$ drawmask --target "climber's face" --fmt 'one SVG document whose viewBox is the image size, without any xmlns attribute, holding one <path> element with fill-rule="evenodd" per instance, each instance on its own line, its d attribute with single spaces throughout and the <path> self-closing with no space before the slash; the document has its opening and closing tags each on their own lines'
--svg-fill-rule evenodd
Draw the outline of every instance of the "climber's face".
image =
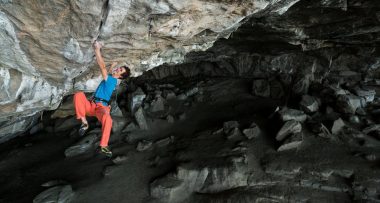
<svg viewBox="0 0 380 203">
<path fill-rule="evenodd" d="M 126 74 L 126 68 L 122 66 L 123 67 L 118 67 L 113 69 L 112 72 L 113 77 L 117 78 L 121 78 L 121 77 L 125 72 Z"/>
<path fill-rule="evenodd" d="M 115 67 L 112 71 L 112 73 L 117 73 L 117 74 L 122 72 L 126 70 L 122 67 Z"/>
</svg>

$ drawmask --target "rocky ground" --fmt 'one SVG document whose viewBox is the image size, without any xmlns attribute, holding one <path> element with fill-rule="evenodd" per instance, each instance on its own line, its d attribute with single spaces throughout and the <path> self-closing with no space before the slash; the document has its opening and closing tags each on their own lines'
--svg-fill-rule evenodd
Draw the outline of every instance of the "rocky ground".
<svg viewBox="0 0 380 203">
<path fill-rule="evenodd" d="M 377 124 L 377 107 L 379 103 L 374 90 L 353 90 L 325 84 L 319 88 L 311 88 L 307 95 L 286 99 L 285 95 L 279 98 L 271 98 L 273 87 L 260 80 L 237 78 L 233 79 L 196 77 L 191 79 L 139 80 L 130 81 L 125 93 L 125 84 L 121 84 L 117 100 L 120 108 L 114 106 L 112 111 L 114 122 L 110 146 L 115 155 L 110 159 L 102 156 L 96 152 L 100 134 L 100 124 L 92 119 L 90 131 L 83 137 L 78 137 L 77 130 L 80 124 L 72 115 L 70 96 L 57 111 L 45 113 L 41 122 L 32 128 L 25 136 L 17 138 L 0 146 L 0 171 L 1 175 L 0 202 L 45 202 L 49 201 L 76 202 L 354 202 L 380 202 L 379 138 L 380 128 Z"/>
</svg>

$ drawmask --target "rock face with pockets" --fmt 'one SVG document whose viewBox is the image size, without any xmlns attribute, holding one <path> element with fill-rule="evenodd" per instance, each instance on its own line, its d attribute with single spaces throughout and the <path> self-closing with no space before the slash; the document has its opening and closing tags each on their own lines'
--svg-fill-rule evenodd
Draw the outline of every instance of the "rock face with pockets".
<svg viewBox="0 0 380 203">
<path fill-rule="evenodd" d="M 77 90 L 94 91 L 101 79 L 94 57 L 94 53 L 91 44 L 92 40 L 97 39 L 105 44 L 102 51 L 106 63 L 113 61 L 128 65 L 132 70 L 132 75 L 136 76 L 147 70 L 163 64 L 175 64 L 183 62 L 186 54 L 192 51 L 202 51 L 210 48 L 218 38 L 227 38 L 245 21 L 246 17 L 264 11 L 275 14 L 281 14 L 299 0 L 250 0 L 229 1 L 199 0 L 186 1 L 176 0 L 162 0 L 158 1 L 146 0 L 139 1 L 125 0 L 113 0 L 43 1 L 1 0 L 0 5 L 0 42 L 2 46 L 0 50 L 0 119 L 12 121 L 6 125 L 20 125 L 16 117 L 21 116 L 27 118 L 43 110 L 56 109 L 64 96 L 72 93 Z M 10 132 L 13 136 L 16 132 Z M 3 123 L 0 128 L 5 127 Z"/>
</svg>

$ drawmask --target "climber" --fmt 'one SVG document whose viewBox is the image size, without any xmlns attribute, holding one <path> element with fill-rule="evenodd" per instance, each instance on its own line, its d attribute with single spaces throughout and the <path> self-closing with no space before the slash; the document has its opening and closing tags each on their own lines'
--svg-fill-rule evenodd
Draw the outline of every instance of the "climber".
<svg viewBox="0 0 380 203">
<path fill-rule="evenodd" d="M 111 96 L 117 85 L 117 79 L 126 79 L 130 74 L 130 69 L 126 66 L 114 67 L 118 64 L 114 61 L 107 72 L 106 66 L 102 56 L 100 50 L 102 46 L 99 42 L 95 41 L 93 45 L 97 62 L 99 66 L 101 72 L 102 80 L 95 92 L 92 100 L 90 101 L 88 100 L 83 92 L 77 92 L 74 96 L 74 103 L 77 119 L 81 120 L 82 124 L 79 130 L 79 133 L 82 137 L 88 129 L 89 125 L 86 119 L 86 115 L 91 116 L 96 116 L 99 121 L 102 125 L 102 135 L 100 143 L 100 152 L 104 154 L 109 157 L 112 157 L 112 153 L 108 147 L 108 143 L 111 131 L 112 125 L 112 119 L 110 115 L 110 100 Z"/>
</svg>

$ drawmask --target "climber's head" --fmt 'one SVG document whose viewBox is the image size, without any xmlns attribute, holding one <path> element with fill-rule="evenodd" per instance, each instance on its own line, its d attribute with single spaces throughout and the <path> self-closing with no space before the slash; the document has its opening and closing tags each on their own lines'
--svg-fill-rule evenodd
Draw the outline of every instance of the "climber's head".
<svg viewBox="0 0 380 203">
<path fill-rule="evenodd" d="M 115 78 L 121 79 L 125 79 L 130 75 L 130 71 L 129 67 L 125 66 L 119 66 L 121 67 L 114 68 L 112 72 L 112 76 Z"/>
</svg>

